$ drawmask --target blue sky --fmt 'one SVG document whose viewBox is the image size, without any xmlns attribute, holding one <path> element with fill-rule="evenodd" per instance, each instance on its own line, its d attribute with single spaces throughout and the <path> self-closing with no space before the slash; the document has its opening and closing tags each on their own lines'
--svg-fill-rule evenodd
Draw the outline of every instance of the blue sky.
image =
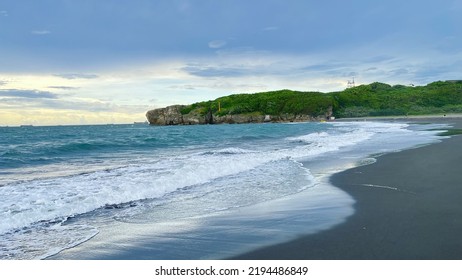
<svg viewBox="0 0 462 280">
<path fill-rule="evenodd" d="M 332 91 L 345 89 L 348 80 L 354 77 L 357 85 L 378 81 L 394 84 L 424 84 L 437 80 L 462 79 L 462 1 L 446 0 L 431 1 L 359 0 L 346 1 L 280 0 L 129 0 L 0 0 L 0 125 L 37 124 L 129 123 L 133 121 L 143 121 L 145 110 L 175 104 L 184 104 L 217 98 L 224 95 L 282 89 Z"/>
</svg>

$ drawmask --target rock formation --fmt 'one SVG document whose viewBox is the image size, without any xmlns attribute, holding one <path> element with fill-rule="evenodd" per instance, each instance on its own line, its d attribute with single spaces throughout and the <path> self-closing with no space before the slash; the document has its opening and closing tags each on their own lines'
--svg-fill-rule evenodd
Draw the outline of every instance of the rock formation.
<svg viewBox="0 0 462 280">
<path fill-rule="evenodd" d="M 221 124 L 225 123 L 230 124 L 255 123 L 272 122 L 301 122 L 312 121 L 329 120 L 332 115 L 332 107 L 326 113 L 321 116 L 300 115 L 294 114 L 283 114 L 275 116 L 271 115 L 265 115 L 256 113 L 246 114 L 236 114 L 222 115 L 213 114 L 211 110 L 208 110 L 205 114 L 194 110 L 188 113 L 183 114 L 182 111 L 186 106 L 180 105 L 173 105 L 165 108 L 161 108 L 148 111 L 146 114 L 147 119 L 150 125 L 182 125 L 205 124 Z"/>
</svg>

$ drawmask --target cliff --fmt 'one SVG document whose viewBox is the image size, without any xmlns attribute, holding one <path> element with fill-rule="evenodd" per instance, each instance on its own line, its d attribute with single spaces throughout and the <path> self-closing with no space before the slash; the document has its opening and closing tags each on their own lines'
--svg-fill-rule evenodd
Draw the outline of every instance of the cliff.
<svg viewBox="0 0 462 280">
<path fill-rule="evenodd" d="M 252 123 L 275 122 L 296 122 L 329 120 L 332 116 L 332 106 L 323 114 L 319 116 L 312 116 L 305 114 L 291 114 L 287 113 L 278 115 L 265 115 L 257 112 L 251 113 L 221 115 L 212 113 L 212 109 L 205 112 L 198 110 L 194 110 L 187 113 L 184 113 L 187 106 L 181 105 L 173 105 L 165 108 L 161 108 L 148 111 L 146 114 L 147 119 L 150 125 L 184 125 L 207 124 L 235 124 Z"/>
<path fill-rule="evenodd" d="M 182 105 L 173 105 L 168 107 L 151 110 L 146 113 L 146 117 L 150 125 L 183 125 L 206 124 L 213 124 L 213 116 L 210 112 L 204 115 L 197 111 L 193 111 L 186 114 L 181 113 L 186 106 Z"/>
</svg>

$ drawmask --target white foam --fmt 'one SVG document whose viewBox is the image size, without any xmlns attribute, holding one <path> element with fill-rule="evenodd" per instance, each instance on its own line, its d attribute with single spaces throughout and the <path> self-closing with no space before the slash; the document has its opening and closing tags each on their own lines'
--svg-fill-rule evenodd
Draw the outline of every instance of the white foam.
<svg viewBox="0 0 462 280">
<path fill-rule="evenodd" d="M 336 129 L 295 137 L 287 138 L 287 146 L 276 150 L 252 150 L 234 147 L 210 150 L 205 153 L 195 153 L 156 157 L 146 162 L 142 161 L 123 167 L 70 176 L 35 180 L 0 187 L 0 233 L 4 233 L 10 230 L 24 227 L 38 221 L 55 219 L 61 217 L 68 217 L 88 212 L 108 205 L 125 203 L 145 199 L 157 198 L 185 187 L 203 184 L 224 177 L 248 171 L 270 162 L 288 158 L 297 160 L 301 159 L 312 158 L 366 141 L 378 133 L 402 131 L 405 126 L 400 124 L 354 123 L 341 123 L 333 125 L 344 130 L 340 132 Z M 298 141 L 301 145 L 289 144 Z"/>
<path fill-rule="evenodd" d="M 219 154 L 187 155 L 159 159 L 149 164 L 137 164 L 110 170 L 98 171 L 86 174 L 30 181 L 6 186 L 0 188 L 0 234 L 13 229 L 21 228 L 41 220 L 52 220 L 59 217 L 67 217 L 88 212 L 109 204 L 119 204 L 143 199 L 160 197 L 184 187 L 206 183 L 217 178 L 239 173 L 249 170 L 273 160 L 277 160 L 279 156 L 267 155 L 256 156 L 247 153 Z"/>
<path fill-rule="evenodd" d="M 251 140 L 242 146 L 194 149 L 190 151 L 175 150 L 161 154 L 143 155 L 143 158 L 128 157 L 127 162 L 121 159 L 103 164 L 111 167 L 102 169 L 96 164 L 85 174 L 78 165 L 78 172 L 66 171 L 65 176 L 59 176 L 7 183 L 0 188 L 0 248 L 5 240 L 12 252 L 22 239 L 16 243 L 12 241 L 19 234 L 29 228 L 36 226 L 38 237 L 26 239 L 30 247 L 34 248 L 33 243 L 45 243 L 46 234 L 58 236 L 60 246 L 53 244 L 44 245 L 40 254 L 33 257 L 40 257 L 82 241 L 94 235 L 96 229 L 86 225 L 75 227 L 57 225 L 53 231 L 41 231 L 40 228 L 49 221 L 61 220 L 102 208 L 106 205 L 115 205 L 149 199 L 157 199 L 174 194 L 181 202 L 179 208 L 157 207 L 152 216 L 146 217 L 135 211 L 126 211 L 119 217 L 126 221 L 133 221 L 136 217 L 141 221 L 145 219 L 169 219 L 182 218 L 254 204 L 290 194 L 311 186 L 315 181 L 308 170 L 299 165 L 299 161 L 312 160 L 330 153 L 335 153 L 333 157 L 345 151 L 356 151 L 360 156 L 409 147 L 421 143 L 428 143 L 437 139 L 436 132 L 409 130 L 407 124 L 354 122 L 326 124 L 321 132 L 309 132 L 303 135 L 281 139 L 276 143 L 254 144 Z M 65 237 L 68 231 L 75 231 L 75 239 Z M 193 188 L 191 195 L 181 193 L 182 189 Z M 45 250 L 47 246 L 52 249 Z"/>
<path fill-rule="evenodd" d="M 143 207 L 155 208 L 155 211 L 145 211 L 142 209 L 134 209 L 128 208 L 118 214 L 117 219 L 122 221 L 132 223 L 155 222 L 167 222 L 175 220 L 213 214 L 218 212 L 256 204 L 296 193 L 311 187 L 315 184 L 315 180 L 307 169 L 300 163 L 286 159 L 281 160 L 269 162 L 256 168 L 239 173 L 221 177 L 215 180 L 178 191 L 173 195 L 159 201 L 145 202 Z"/>
<path fill-rule="evenodd" d="M 224 155 L 243 154 L 253 153 L 254 151 L 249 150 L 235 147 L 231 147 L 227 148 L 216 150 L 211 151 L 203 153 L 203 154 L 208 155 L 206 154 Z"/>
<path fill-rule="evenodd" d="M 46 223 L 39 226 L 25 228 L 14 233 L 3 235 L 0 241 L 0 259 L 9 259 L 13 260 L 26 259 L 43 259 L 52 255 L 56 254 L 65 249 L 74 247 L 94 237 L 99 232 L 96 228 L 83 224 L 72 224 L 64 225 L 60 222 L 55 223 Z"/>
</svg>

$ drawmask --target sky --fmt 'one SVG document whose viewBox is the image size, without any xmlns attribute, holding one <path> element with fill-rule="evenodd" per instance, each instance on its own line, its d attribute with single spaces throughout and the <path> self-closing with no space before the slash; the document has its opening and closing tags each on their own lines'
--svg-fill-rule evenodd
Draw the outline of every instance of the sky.
<svg viewBox="0 0 462 280">
<path fill-rule="evenodd" d="M 237 93 L 248 93 L 284 89 L 330 92 L 346 89 L 348 81 L 354 78 L 356 85 L 378 81 L 391 84 L 422 85 L 439 80 L 462 79 L 462 0 L 348 0 L 129 0 L 0 0 L 0 125 L 19 125 L 24 124 L 45 125 L 127 123 L 144 120 L 147 110 L 175 104 L 189 104 Z"/>
</svg>

